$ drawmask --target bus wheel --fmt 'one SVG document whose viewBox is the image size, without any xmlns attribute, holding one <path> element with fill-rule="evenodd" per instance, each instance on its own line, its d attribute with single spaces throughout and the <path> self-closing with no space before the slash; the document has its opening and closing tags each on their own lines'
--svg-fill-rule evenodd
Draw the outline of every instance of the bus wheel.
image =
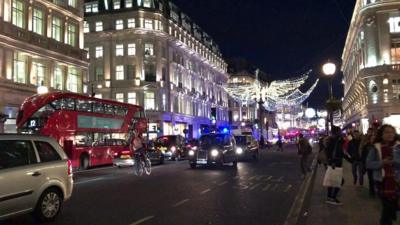
<svg viewBox="0 0 400 225">
<path fill-rule="evenodd" d="M 80 169 L 85 170 L 87 170 L 89 167 L 89 159 L 88 155 L 85 154 L 81 156 L 80 159 Z"/>
</svg>

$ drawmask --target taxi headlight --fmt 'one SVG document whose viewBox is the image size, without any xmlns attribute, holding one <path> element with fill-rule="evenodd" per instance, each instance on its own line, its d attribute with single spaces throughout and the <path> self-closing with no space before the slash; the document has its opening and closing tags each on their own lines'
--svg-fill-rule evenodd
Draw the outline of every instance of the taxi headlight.
<svg viewBox="0 0 400 225">
<path fill-rule="evenodd" d="M 195 154 L 196 153 L 192 150 L 190 150 L 188 154 L 190 155 L 188 156 L 194 156 Z"/>
<path fill-rule="evenodd" d="M 243 154 L 243 149 L 239 147 L 236 149 L 236 153 L 239 154 Z"/>
<path fill-rule="evenodd" d="M 211 156 L 215 157 L 219 155 L 219 151 L 215 149 L 211 151 Z"/>
</svg>

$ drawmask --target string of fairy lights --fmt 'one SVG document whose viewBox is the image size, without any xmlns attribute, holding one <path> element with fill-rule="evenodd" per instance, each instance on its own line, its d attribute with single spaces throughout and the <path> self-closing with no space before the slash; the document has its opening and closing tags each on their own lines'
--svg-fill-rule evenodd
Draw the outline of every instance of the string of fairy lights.
<svg viewBox="0 0 400 225">
<path fill-rule="evenodd" d="M 253 104 L 261 101 L 264 107 L 269 111 L 276 111 L 280 107 L 288 107 L 302 104 L 310 95 L 313 92 L 319 81 L 319 78 L 315 82 L 306 92 L 302 92 L 299 88 L 309 79 L 309 75 L 312 71 L 310 70 L 301 76 L 295 78 L 283 80 L 277 80 L 270 83 L 263 83 L 258 80 L 258 70 L 256 73 L 256 79 L 252 82 L 234 82 L 229 83 L 224 87 L 231 97 L 238 101 L 245 102 L 248 104 Z"/>
</svg>

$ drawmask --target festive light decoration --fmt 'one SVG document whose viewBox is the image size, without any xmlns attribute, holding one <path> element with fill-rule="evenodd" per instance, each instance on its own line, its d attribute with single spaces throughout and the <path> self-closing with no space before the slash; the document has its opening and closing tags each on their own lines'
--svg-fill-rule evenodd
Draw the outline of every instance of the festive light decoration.
<svg viewBox="0 0 400 225">
<path fill-rule="evenodd" d="M 309 90 L 303 93 L 299 89 L 305 82 L 308 78 L 311 70 L 306 73 L 300 77 L 291 79 L 283 80 L 272 81 L 270 84 L 266 83 L 264 84 L 259 81 L 258 76 L 259 71 L 257 69 L 256 74 L 256 78 L 254 82 L 250 83 L 230 83 L 224 87 L 227 92 L 236 100 L 252 104 L 261 101 L 266 109 L 270 111 L 276 111 L 277 108 L 283 106 L 293 106 L 302 104 L 310 95 L 312 93 L 319 81 L 319 79 L 311 86 Z"/>
</svg>

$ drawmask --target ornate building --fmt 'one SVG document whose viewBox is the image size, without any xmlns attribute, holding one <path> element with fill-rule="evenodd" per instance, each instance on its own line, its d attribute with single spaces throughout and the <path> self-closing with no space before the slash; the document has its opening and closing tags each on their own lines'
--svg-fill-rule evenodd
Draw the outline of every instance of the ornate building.
<svg viewBox="0 0 400 225">
<path fill-rule="evenodd" d="M 165 0 L 100 0 L 96 1 L 88 0 L 85 4 L 85 47 L 89 53 L 90 64 L 89 73 L 93 91 L 98 98 L 114 99 L 120 101 L 144 106 L 149 122 L 150 139 L 162 134 L 182 134 L 186 133 L 189 138 L 198 136 L 207 129 L 228 125 L 228 95 L 221 86 L 228 81 L 227 67 L 217 45 L 209 36 L 172 2 Z"/>
<path fill-rule="evenodd" d="M 52 90 L 62 90 L 74 92 L 83 92 L 83 84 L 86 80 L 88 64 L 86 60 L 86 54 L 83 48 L 83 8 L 79 7 L 83 5 L 83 0 L 70 0 L 66 1 L 58 0 L 37 0 L 33 1 L 21 0 L 0 0 L 0 115 L 5 114 L 8 118 L 5 124 L 5 132 L 15 132 L 15 120 L 19 107 L 25 98 L 35 94 L 39 86 L 46 86 Z"/>
<path fill-rule="evenodd" d="M 343 103 L 344 115 L 344 119 L 347 125 L 353 126 L 365 131 L 372 123 L 390 123 L 400 129 L 400 11 L 398 10 L 400 6 L 400 1 L 388 0 L 357 0 L 342 57 L 343 63 L 342 70 L 344 74 L 344 99 Z"/>
</svg>

